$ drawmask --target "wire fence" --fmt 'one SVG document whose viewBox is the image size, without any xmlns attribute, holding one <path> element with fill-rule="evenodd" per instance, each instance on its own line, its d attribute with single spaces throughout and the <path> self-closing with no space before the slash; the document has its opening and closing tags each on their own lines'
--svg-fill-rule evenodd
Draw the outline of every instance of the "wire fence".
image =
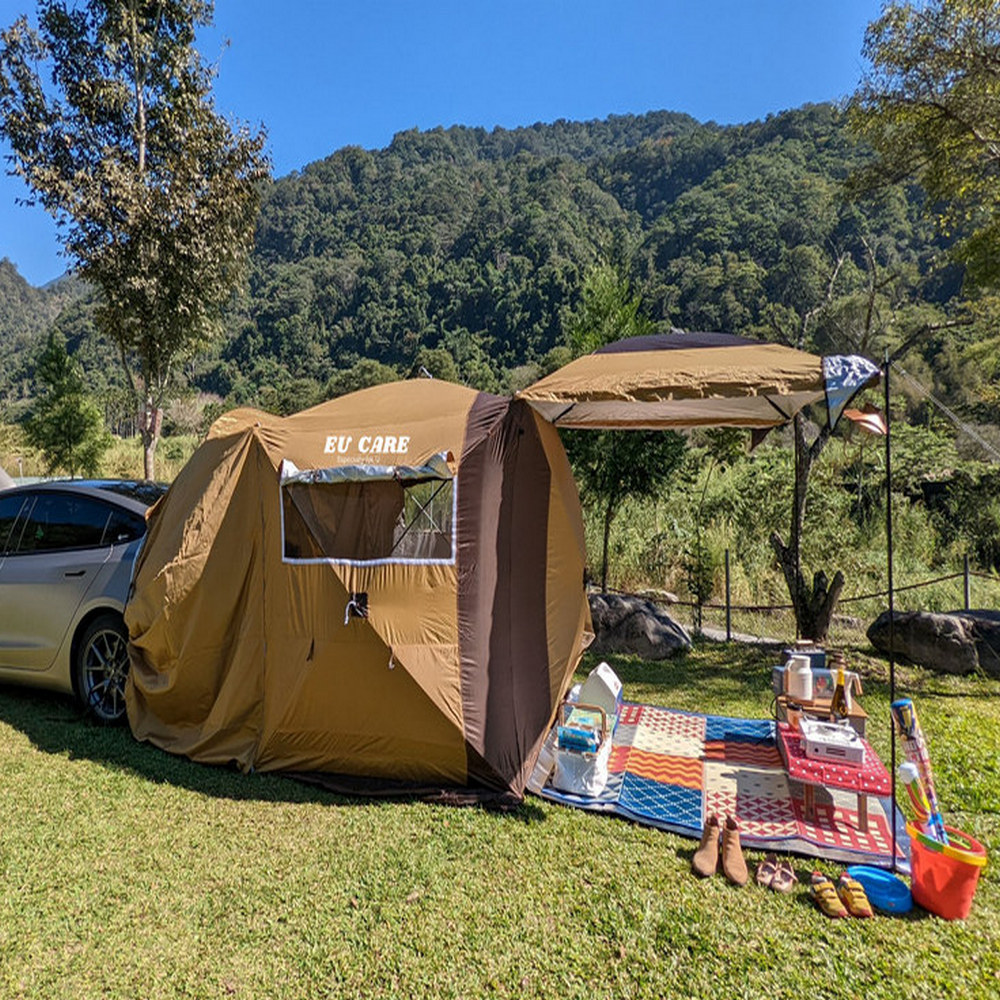
<svg viewBox="0 0 1000 1000">
<path fill-rule="evenodd" d="M 739 639 L 786 644 L 798 637 L 793 607 L 790 603 L 772 604 L 737 604 L 729 600 L 728 561 L 727 557 L 726 600 L 700 603 L 689 599 L 669 600 L 673 615 L 691 628 L 718 638 Z M 1000 575 L 972 569 L 967 558 L 961 570 L 914 582 L 904 583 L 893 588 L 895 610 L 968 611 L 974 609 L 1000 609 Z M 830 626 L 829 641 L 833 644 L 864 644 L 869 626 L 881 612 L 888 610 L 888 589 L 840 597 Z M 921 600 L 921 594 L 933 594 L 933 600 Z"/>
</svg>

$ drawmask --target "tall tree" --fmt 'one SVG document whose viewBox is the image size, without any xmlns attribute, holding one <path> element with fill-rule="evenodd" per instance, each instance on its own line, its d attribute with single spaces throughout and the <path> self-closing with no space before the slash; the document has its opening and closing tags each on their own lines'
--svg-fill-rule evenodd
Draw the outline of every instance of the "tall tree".
<svg viewBox="0 0 1000 1000">
<path fill-rule="evenodd" d="M 875 162 L 855 176 L 855 184 L 861 188 L 880 182 L 917 178 L 926 192 L 928 204 L 946 232 L 960 235 L 954 252 L 965 263 L 967 279 L 976 287 L 1000 286 L 1000 4 L 993 0 L 929 0 L 923 3 L 895 2 L 887 4 L 866 31 L 863 53 L 871 65 L 851 101 L 851 119 L 856 131 L 872 145 L 878 155 Z"/>
<path fill-rule="evenodd" d="M 254 134 L 216 114 L 210 91 L 214 74 L 194 49 L 196 28 L 211 24 L 212 0 L 93 0 L 72 4 L 57 0 L 39 2 L 37 32 L 22 17 L 0 35 L 0 133 L 12 146 L 14 170 L 32 189 L 33 197 L 57 219 L 64 249 L 81 276 L 100 292 L 95 324 L 117 347 L 140 411 L 145 475 L 151 479 L 163 408 L 178 364 L 220 332 L 220 312 L 244 274 L 259 202 L 259 184 L 268 174 L 263 132 Z"/>
<path fill-rule="evenodd" d="M 101 411 L 94 399 L 87 394 L 81 367 L 67 352 L 65 342 L 60 334 L 52 332 L 37 362 L 36 376 L 42 388 L 32 413 L 24 423 L 29 443 L 43 451 L 50 472 L 62 468 L 72 476 L 81 473 L 95 474 L 101 458 L 111 443 L 111 437 L 105 428 Z"/>
</svg>

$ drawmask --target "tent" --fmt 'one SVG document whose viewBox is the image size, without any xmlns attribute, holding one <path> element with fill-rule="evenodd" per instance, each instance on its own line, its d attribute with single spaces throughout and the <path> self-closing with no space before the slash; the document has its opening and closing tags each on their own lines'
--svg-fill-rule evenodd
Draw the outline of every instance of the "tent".
<svg viewBox="0 0 1000 1000">
<path fill-rule="evenodd" d="M 831 426 L 856 392 L 878 375 L 879 368 L 860 356 L 818 356 L 778 344 L 765 343 L 728 334 L 675 332 L 624 339 L 578 358 L 517 394 L 546 418 L 559 427 L 605 429 L 650 429 L 730 426 L 765 429 L 785 424 L 803 407 L 825 399 Z"/>
<path fill-rule="evenodd" d="M 126 609 L 132 664 L 126 693 L 129 722 L 136 737 L 203 762 L 235 763 L 244 769 L 306 771 L 519 794 L 589 636 L 590 620 L 583 584 L 585 553 L 578 493 L 556 430 L 525 403 L 423 378 L 369 388 L 283 419 L 245 408 L 222 416 L 150 516 L 149 532 L 135 570 L 134 593 Z"/>
</svg>

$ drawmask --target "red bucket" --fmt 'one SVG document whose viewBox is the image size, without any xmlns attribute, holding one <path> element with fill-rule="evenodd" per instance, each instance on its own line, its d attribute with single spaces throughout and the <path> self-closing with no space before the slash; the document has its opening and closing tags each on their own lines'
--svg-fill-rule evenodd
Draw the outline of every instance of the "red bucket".
<svg viewBox="0 0 1000 1000">
<path fill-rule="evenodd" d="M 938 843 L 908 822 L 906 827 L 910 837 L 910 853 L 912 892 L 914 901 L 924 909 L 945 919 L 965 919 L 970 912 L 980 873 L 986 862 L 986 850 L 978 841 L 961 831 L 945 826 L 950 843 L 946 845 Z"/>
</svg>

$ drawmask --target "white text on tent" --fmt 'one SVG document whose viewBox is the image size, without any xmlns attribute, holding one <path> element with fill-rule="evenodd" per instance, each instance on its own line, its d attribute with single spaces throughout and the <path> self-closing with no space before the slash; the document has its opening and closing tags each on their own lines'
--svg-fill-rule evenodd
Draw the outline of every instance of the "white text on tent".
<svg viewBox="0 0 1000 1000">
<path fill-rule="evenodd" d="M 364 454 L 403 454 L 407 454 L 410 436 L 380 435 L 376 436 L 364 435 L 359 438 L 357 452 Z M 329 454 L 345 454 L 350 451 L 353 440 L 353 435 L 331 435 L 326 438 L 324 453 Z"/>
</svg>

